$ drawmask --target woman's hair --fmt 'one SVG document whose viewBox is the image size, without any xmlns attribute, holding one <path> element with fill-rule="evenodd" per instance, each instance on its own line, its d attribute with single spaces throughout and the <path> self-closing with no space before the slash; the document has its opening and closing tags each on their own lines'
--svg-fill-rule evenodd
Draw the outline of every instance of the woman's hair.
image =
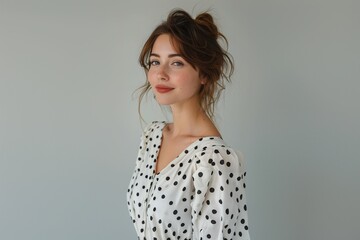
<svg viewBox="0 0 360 240">
<path fill-rule="evenodd" d="M 227 49 L 228 42 L 224 35 L 220 32 L 215 24 L 211 15 L 206 12 L 199 14 L 194 20 L 188 13 L 183 10 L 174 10 L 169 13 L 167 20 L 157 26 L 145 43 L 140 54 L 139 59 L 140 64 L 147 74 L 150 67 L 149 62 L 149 58 L 154 44 L 157 38 L 163 34 L 168 34 L 179 52 L 186 61 L 195 69 L 199 70 L 199 75 L 206 79 L 200 90 L 200 105 L 208 116 L 212 119 L 214 115 L 215 104 L 220 97 L 220 93 L 225 87 L 225 81 L 229 82 L 234 69 L 231 55 L 219 44 L 218 40 L 223 40 Z M 142 99 L 151 88 L 150 84 L 147 80 L 146 83 L 139 88 L 140 92 L 139 101 L 139 114 Z"/>
</svg>

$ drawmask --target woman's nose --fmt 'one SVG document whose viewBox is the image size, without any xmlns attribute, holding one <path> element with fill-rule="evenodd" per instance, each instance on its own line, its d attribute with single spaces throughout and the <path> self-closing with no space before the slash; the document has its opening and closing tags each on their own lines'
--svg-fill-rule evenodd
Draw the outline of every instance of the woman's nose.
<svg viewBox="0 0 360 240">
<path fill-rule="evenodd" d="M 157 71 L 158 79 L 161 80 L 167 80 L 169 79 L 168 70 L 167 66 L 165 65 L 160 65 L 158 68 L 158 73 Z"/>
</svg>

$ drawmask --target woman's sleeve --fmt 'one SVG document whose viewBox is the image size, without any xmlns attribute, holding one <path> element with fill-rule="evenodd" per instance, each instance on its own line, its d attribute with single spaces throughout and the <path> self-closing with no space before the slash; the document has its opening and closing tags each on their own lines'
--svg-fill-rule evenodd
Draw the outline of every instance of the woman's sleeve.
<svg viewBox="0 0 360 240">
<path fill-rule="evenodd" d="M 141 170 L 141 166 L 144 162 L 147 153 L 146 149 L 149 141 L 150 141 L 149 137 L 156 126 L 157 128 L 158 126 L 158 122 L 152 122 L 146 126 L 140 137 L 140 141 L 137 158 L 134 171 L 133 172 L 128 188 L 127 193 L 127 202 L 130 213 L 131 218 L 134 223 L 135 221 L 135 212 L 133 207 L 130 201 L 133 197 L 133 189 L 135 182 L 136 184 L 137 177 Z M 136 224 L 135 227 L 136 229 Z"/>
<path fill-rule="evenodd" d="M 198 155 L 197 168 L 193 175 L 194 187 L 194 197 L 192 203 L 192 213 L 193 235 L 193 240 L 208 239 L 228 239 L 249 240 L 248 221 L 245 193 L 245 183 L 244 178 L 246 174 L 242 160 L 242 155 L 238 156 L 234 150 L 230 148 L 222 147 L 217 148 L 215 147 L 210 151 L 203 152 Z"/>
<path fill-rule="evenodd" d="M 148 143 L 152 141 L 151 140 L 150 136 L 155 129 L 155 128 L 159 128 L 161 123 L 157 121 L 150 122 L 152 123 L 147 124 L 142 133 L 140 138 L 140 142 L 138 152 L 138 157 L 136 163 L 135 174 L 138 169 L 139 164 L 143 163 L 144 159 L 146 158 L 147 150 Z"/>
</svg>

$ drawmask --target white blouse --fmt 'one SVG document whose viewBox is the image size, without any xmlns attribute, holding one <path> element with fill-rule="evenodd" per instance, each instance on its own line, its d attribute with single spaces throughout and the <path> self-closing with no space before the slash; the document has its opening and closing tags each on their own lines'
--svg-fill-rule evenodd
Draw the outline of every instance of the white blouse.
<svg viewBox="0 0 360 240">
<path fill-rule="evenodd" d="M 241 156 L 232 149 L 228 147 L 220 137 L 203 137 L 192 143 L 169 164 L 156 175 L 155 169 L 157 156 L 161 145 L 162 131 L 166 122 L 154 122 L 145 128 L 142 136 L 135 169 L 128 188 L 127 201 L 129 212 L 139 239 L 144 240 L 170 240 L 174 239 L 183 240 L 217 239 L 249 240 L 247 212 L 244 178 L 246 174 Z"/>
</svg>

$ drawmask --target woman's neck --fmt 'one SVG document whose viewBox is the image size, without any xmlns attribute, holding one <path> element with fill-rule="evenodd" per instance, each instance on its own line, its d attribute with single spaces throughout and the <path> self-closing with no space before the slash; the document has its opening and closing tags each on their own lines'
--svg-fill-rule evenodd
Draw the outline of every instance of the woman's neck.
<svg viewBox="0 0 360 240">
<path fill-rule="evenodd" d="M 212 121 L 203 110 L 200 105 L 193 104 L 186 106 L 171 106 L 172 113 L 173 119 L 173 124 L 169 125 L 168 129 L 170 134 L 174 137 L 181 136 L 198 136 L 207 135 L 208 132 L 214 132 L 215 127 Z"/>
</svg>

